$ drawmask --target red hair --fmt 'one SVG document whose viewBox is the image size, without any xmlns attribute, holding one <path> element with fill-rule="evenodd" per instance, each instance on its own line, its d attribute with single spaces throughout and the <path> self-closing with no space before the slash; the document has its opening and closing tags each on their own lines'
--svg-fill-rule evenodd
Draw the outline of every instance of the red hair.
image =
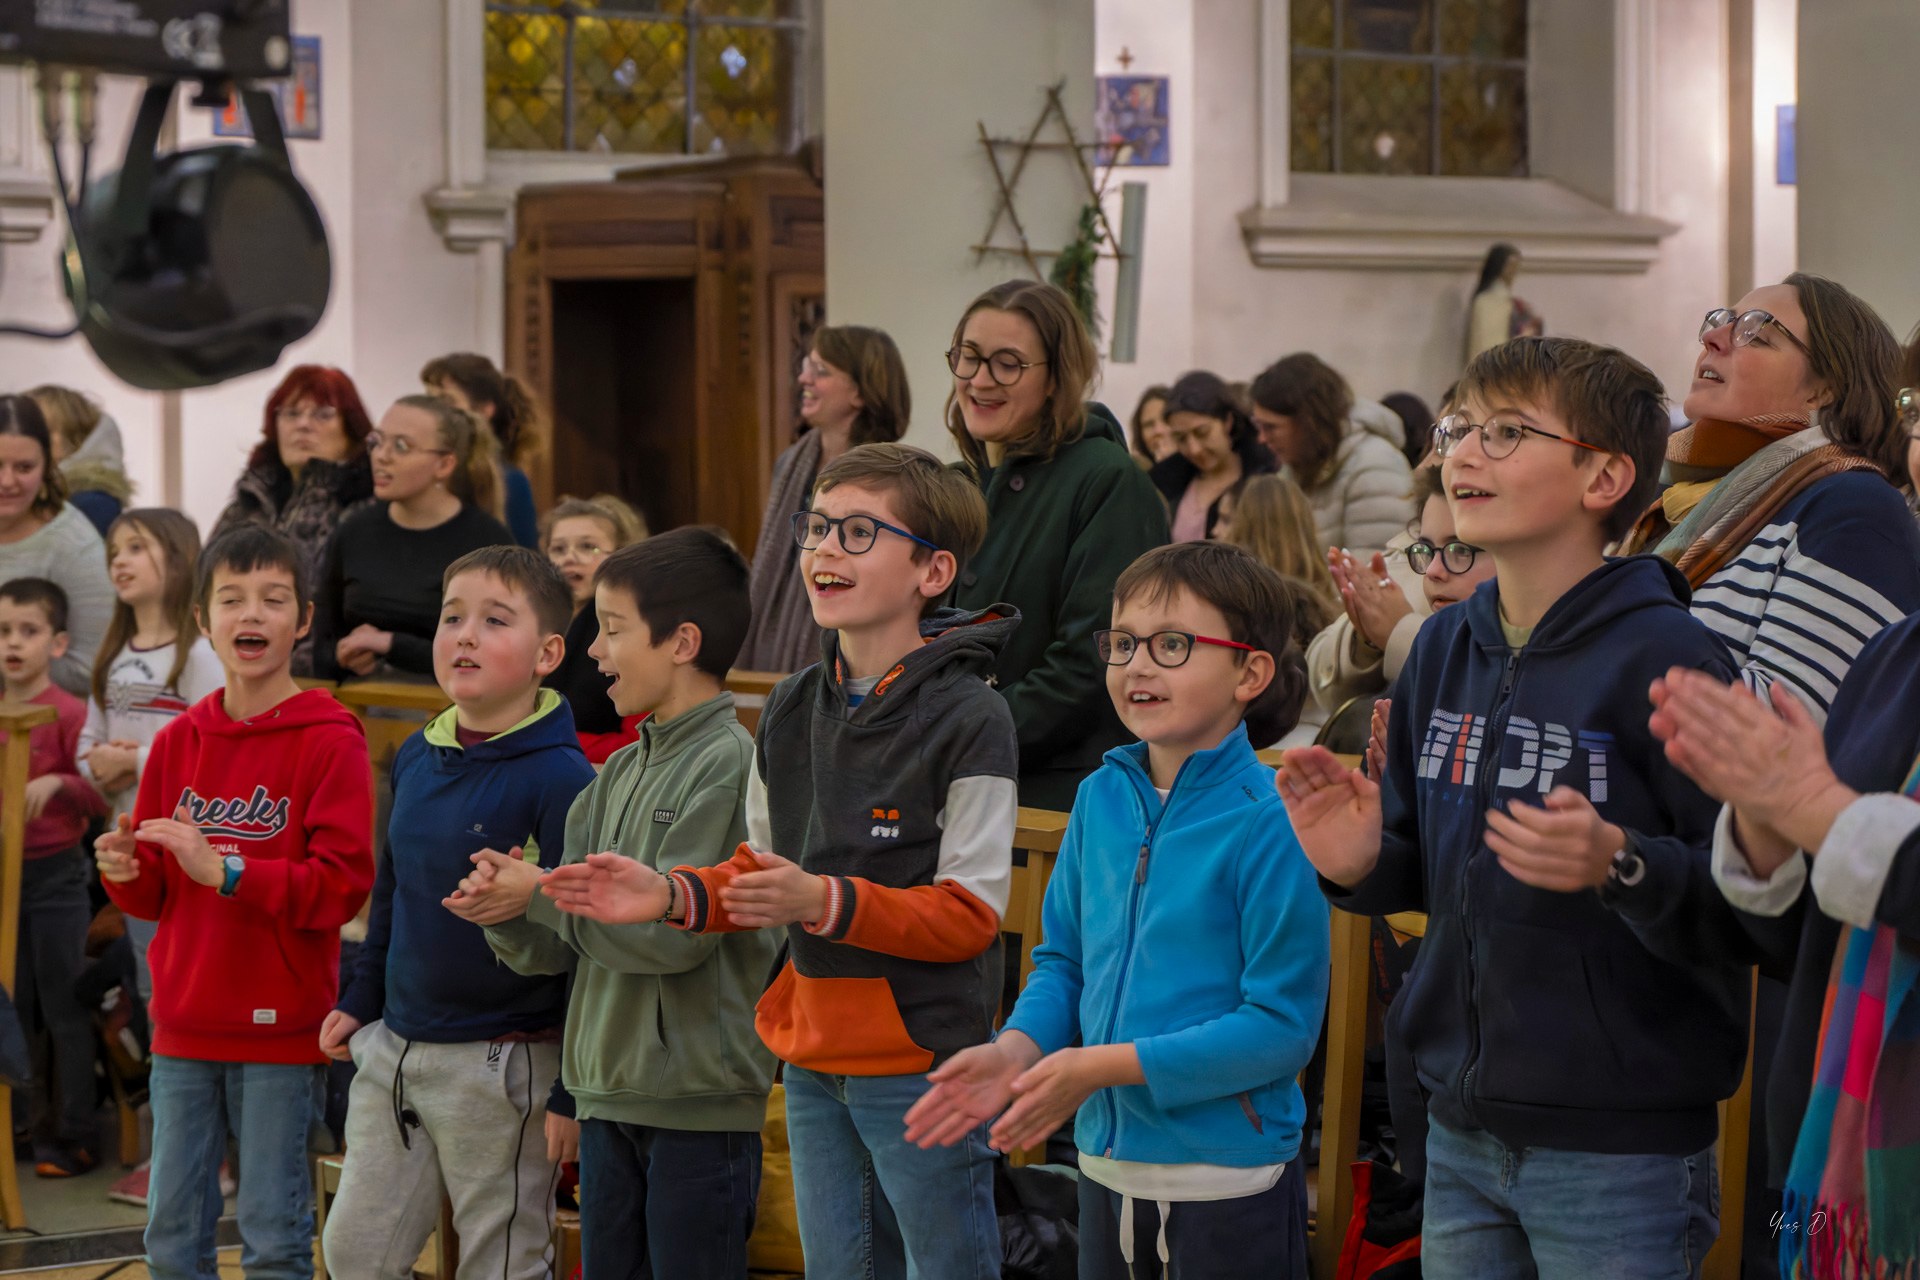
<svg viewBox="0 0 1920 1280">
<path fill-rule="evenodd" d="M 277 436 L 277 416 L 282 407 L 298 401 L 306 401 L 336 409 L 354 454 L 363 451 L 365 438 L 372 432 L 373 424 L 350 377 L 338 368 L 311 364 L 294 367 L 271 394 L 265 406 L 262 439 L 249 457 L 248 466 L 252 468 L 267 464 L 280 466 Z"/>
</svg>

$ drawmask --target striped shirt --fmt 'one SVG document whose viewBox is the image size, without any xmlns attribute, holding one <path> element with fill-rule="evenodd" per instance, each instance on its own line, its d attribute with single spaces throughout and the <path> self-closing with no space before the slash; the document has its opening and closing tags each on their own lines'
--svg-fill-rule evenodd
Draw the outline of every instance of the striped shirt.
<svg viewBox="0 0 1920 1280">
<path fill-rule="evenodd" d="M 1739 554 L 1694 593 L 1690 611 L 1729 646 L 1748 686 L 1762 694 L 1775 682 L 1786 684 L 1822 724 L 1840 683 L 1865 643 L 1887 626 L 1920 609 L 1920 527 L 1896 489 L 1870 472 L 1849 472 L 1825 478 L 1791 499 Z"/>
</svg>

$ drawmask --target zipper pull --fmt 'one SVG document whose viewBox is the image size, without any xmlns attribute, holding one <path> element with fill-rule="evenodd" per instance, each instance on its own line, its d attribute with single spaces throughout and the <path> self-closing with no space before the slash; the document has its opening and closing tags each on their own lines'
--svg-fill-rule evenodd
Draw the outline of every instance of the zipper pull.
<svg viewBox="0 0 1920 1280">
<path fill-rule="evenodd" d="M 1511 651 L 1505 672 L 1500 697 L 1502 701 L 1510 695 L 1513 685 L 1513 679 L 1519 656 L 1518 651 Z"/>
<path fill-rule="evenodd" d="M 1140 849 L 1136 866 L 1135 881 L 1137 885 L 1145 885 L 1150 843 L 1143 843 Z"/>
</svg>

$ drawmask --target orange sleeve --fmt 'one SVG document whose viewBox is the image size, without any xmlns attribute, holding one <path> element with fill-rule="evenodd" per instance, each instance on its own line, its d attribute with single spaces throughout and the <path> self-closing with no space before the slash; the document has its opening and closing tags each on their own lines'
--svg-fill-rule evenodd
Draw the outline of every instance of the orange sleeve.
<svg viewBox="0 0 1920 1280">
<path fill-rule="evenodd" d="M 686 907 L 683 920 L 669 922 L 672 926 L 696 933 L 745 931 L 746 927 L 734 923 L 720 901 L 720 890 L 739 876 L 760 869 L 750 846 L 743 841 L 733 857 L 723 863 L 706 867 L 679 866 L 669 873 Z"/>
<path fill-rule="evenodd" d="M 809 932 L 831 940 L 906 959 L 951 963 L 973 959 L 995 943 L 1000 929 L 1000 913 L 953 881 L 905 888 L 886 887 L 858 877 L 828 876 L 828 909 L 819 924 L 804 926 Z"/>
</svg>

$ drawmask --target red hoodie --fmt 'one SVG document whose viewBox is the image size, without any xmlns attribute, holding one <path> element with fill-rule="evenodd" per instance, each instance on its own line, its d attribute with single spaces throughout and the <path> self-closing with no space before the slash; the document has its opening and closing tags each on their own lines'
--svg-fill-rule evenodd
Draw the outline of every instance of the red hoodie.
<svg viewBox="0 0 1920 1280">
<path fill-rule="evenodd" d="M 154 1052 L 168 1056 L 215 1061 L 297 1064 L 324 1062 L 318 1047 L 318 1028 L 336 1002 L 340 928 L 354 917 L 373 886 L 371 774 L 363 733 L 357 719 L 322 689 L 292 696 L 258 717 L 236 722 L 224 711 L 222 691 L 208 696 L 164 727 L 155 738 L 139 787 L 133 822 L 171 815 L 184 804 L 217 852 L 245 857 L 246 867 L 232 899 L 190 879 L 163 849 L 143 842 L 136 850 L 142 874 L 128 883 L 106 883 L 109 896 L 131 915 L 160 922 L 149 955 L 153 976 Z"/>
</svg>

